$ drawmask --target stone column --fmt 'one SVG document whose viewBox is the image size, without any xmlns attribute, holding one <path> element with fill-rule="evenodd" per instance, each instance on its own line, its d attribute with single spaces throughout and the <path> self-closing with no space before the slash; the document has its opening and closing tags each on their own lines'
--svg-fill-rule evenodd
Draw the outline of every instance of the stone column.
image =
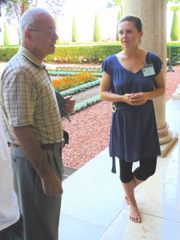
<svg viewBox="0 0 180 240">
<path fill-rule="evenodd" d="M 143 26 L 142 48 L 149 51 L 153 52 L 159 56 L 164 64 L 163 67 L 163 74 L 166 80 L 166 58 L 167 54 L 166 39 L 166 0 L 123 0 L 123 16 L 130 15 L 134 15 L 140 18 L 142 22 Z M 157 124 L 160 143 L 161 145 L 162 156 L 164 156 L 177 138 L 177 135 L 174 139 L 172 132 L 170 130 L 168 125 L 166 121 L 166 102 L 165 95 L 154 100 L 154 104 Z"/>
</svg>

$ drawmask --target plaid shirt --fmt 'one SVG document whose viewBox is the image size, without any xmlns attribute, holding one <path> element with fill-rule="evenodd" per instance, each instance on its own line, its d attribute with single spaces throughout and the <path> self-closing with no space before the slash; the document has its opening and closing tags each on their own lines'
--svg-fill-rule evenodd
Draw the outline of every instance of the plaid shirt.
<svg viewBox="0 0 180 240">
<path fill-rule="evenodd" d="M 21 46 L 17 54 L 7 63 L 6 67 L 1 76 L 0 101 L 7 138 L 8 142 L 14 144 L 18 144 L 18 141 L 12 131 L 12 127 L 17 127 L 31 125 L 32 128 L 40 144 L 53 143 L 61 142 L 63 138 L 62 129 L 62 125 L 59 110 L 56 99 L 54 90 L 49 76 L 44 64 L 38 61 L 34 55 L 25 48 Z"/>
</svg>

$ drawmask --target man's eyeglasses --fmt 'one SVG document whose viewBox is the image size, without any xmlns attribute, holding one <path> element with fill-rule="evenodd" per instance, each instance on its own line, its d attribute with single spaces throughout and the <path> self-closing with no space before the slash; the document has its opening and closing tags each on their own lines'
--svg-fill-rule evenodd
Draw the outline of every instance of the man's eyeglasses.
<svg viewBox="0 0 180 240">
<path fill-rule="evenodd" d="M 30 31 L 42 32 L 46 33 L 50 36 L 52 37 L 56 34 L 58 34 L 58 31 L 57 31 L 53 29 L 45 30 L 47 31 L 43 30 L 31 29 L 27 29 Z"/>
</svg>

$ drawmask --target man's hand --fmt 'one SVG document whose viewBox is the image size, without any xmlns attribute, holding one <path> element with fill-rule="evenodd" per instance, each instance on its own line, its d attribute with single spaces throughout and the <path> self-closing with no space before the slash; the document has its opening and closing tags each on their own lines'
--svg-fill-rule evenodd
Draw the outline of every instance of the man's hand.
<svg viewBox="0 0 180 240">
<path fill-rule="evenodd" d="M 75 98 L 74 100 L 73 96 L 67 96 L 65 97 L 66 103 L 64 103 L 62 108 L 64 112 L 68 113 L 72 113 L 74 108 L 75 102 Z"/>
<path fill-rule="evenodd" d="M 43 189 L 45 195 L 57 197 L 61 197 L 63 193 L 62 184 L 62 183 L 56 174 L 52 171 L 51 171 L 46 175 L 48 176 L 42 177 L 41 176 L 41 180 Z"/>
<path fill-rule="evenodd" d="M 61 196 L 63 192 L 62 185 L 61 181 L 60 180 L 56 174 L 54 173 L 44 155 L 37 139 L 30 125 L 27 126 L 19 127 L 13 127 L 13 131 L 19 142 L 21 149 L 25 155 L 28 160 L 35 169 L 37 172 L 41 180 L 44 193 L 45 194 L 49 196 Z"/>
</svg>

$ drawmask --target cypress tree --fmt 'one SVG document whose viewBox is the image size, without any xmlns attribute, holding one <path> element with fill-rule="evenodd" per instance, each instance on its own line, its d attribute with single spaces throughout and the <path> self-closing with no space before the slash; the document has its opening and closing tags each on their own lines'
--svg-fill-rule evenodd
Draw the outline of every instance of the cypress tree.
<svg viewBox="0 0 180 240">
<path fill-rule="evenodd" d="M 77 17 L 73 16 L 72 30 L 72 42 L 79 42 L 78 34 L 77 29 L 76 22 L 76 18 Z"/>
<path fill-rule="evenodd" d="M 119 21 L 122 17 L 122 12 L 120 11 L 118 11 L 118 16 L 117 23 L 116 36 L 116 41 L 119 41 L 119 34 L 118 30 L 119 26 Z"/>
<path fill-rule="evenodd" d="M 10 45 L 10 40 L 9 36 L 7 23 L 4 23 L 4 45 Z"/>
<path fill-rule="evenodd" d="M 60 45 L 61 41 L 60 34 L 59 29 L 60 31 L 60 26 L 59 21 L 60 21 L 58 17 L 57 16 L 56 14 L 55 18 L 56 28 L 58 32 L 57 34 L 59 38 L 58 39 L 57 41 L 56 39 L 56 44 L 59 45 Z"/>
<path fill-rule="evenodd" d="M 180 7 L 178 6 L 174 6 L 170 8 L 172 9 L 171 10 L 175 13 L 173 13 L 173 18 L 171 31 L 170 36 L 171 41 L 179 41 L 180 39 L 180 30 L 179 19 L 178 12 L 179 14 L 179 9 Z"/>
<path fill-rule="evenodd" d="M 98 18 L 98 14 L 95 14 L 94 26 L 93 41 L 94 42 L 100 42 L 101 40 L 101 36 L 99 24 Z"/>
</svg>

